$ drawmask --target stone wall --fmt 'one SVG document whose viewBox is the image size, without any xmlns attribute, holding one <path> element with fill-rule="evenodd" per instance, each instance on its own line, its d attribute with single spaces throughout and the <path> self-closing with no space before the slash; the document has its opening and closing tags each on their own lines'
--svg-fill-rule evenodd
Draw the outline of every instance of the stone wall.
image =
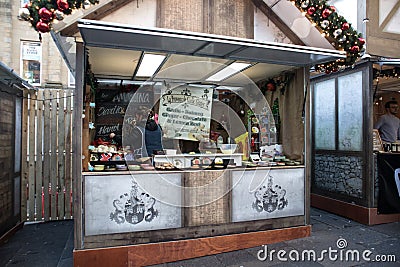
<svg viewBox="0 0 400 267">
<path fill-rule="evenodd" d="M 312 180 L 313 188 L 323 189 L 331 192 L 335 192 L 353 197 L 362 198 L 362 194 L 363 174 L 362 169 L 363 163 L 361 157 L 351 156 L 343 156 L 329 155 L 315 154 L 314 168 L 315 172 Z"/>
</svg>

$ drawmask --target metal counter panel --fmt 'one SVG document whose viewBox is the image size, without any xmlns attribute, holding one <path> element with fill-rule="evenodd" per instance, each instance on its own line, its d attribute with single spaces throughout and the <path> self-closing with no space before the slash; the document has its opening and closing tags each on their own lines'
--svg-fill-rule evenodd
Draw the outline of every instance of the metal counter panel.
<svg viewBox="0 0 400 267">
<path fill-rule="evenodd" d="M 236 222 L 275 218 L 304 215 L 305 195 L 304 187 L 305 177 L 303 168 L 297 168 L 293 169 L 261 169 L 243 172 L 239 171 L 232 171 L 232 182 L 233 186 L 232 195 L 232 221 Z M 261 182 L 257 187 L 252 186 L 252 182 L 255 177 Z"/>
<path fill-rule="evenodd" d="M 180 205 L 169 205 L 159 201 L 159 195 L 161 199 L 169 199 L 174 198 L 173 203 L 181 203 L 182 198 L 180 193 L 174 194 L 173 189 L 169 188 L 171 184 L 178 185 L 182 184 L 182 178 L 180 173 L 163 174 L 162 175 L 169 183 L 160 183 L 151 173 L 147 174 L 135 174 L 133 180 L 131 175 L 114 175 L 110 176 L 104 175 L 84 176 L 84 216 L 85 236 L 93 235 L 117 233 L 164 229 L 182 227 L 182 222 L 181 209 Z M 152 186 L 157 189 L 159 194 L 156 199 L 152 194 L 146 193 L 140 185 L 144 184 L 147 186 L 154 181 Z"/>
</svg>

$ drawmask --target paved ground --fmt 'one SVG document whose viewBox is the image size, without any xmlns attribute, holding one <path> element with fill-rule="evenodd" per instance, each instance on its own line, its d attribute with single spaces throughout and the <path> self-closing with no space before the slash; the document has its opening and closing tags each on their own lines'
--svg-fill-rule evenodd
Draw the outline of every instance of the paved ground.
<svg viewBox="0 0 400 267">
<path fill-rule="evenodd" d="M 194 259 L 158 265 L 158 267 L 234 266 L 252 267 L 265 266 L 370 266 L 400 266 L 400 222 L 373 226 L 366 226 L 344 218 L 316 209 L 312 209 L 311 219 L 312 227 L 312 233 L 311 237 L 279 243 L 267 246 L 268 255 L 274 250 L 272 261 L 269 257 L 263 261 L 258 259 L 257 254 L 263 258 L 265 253 L 258 253 L 263 247 L 258 247 Z M 0 266 L 35 267 L 55 266 L 60 267 L 72 266 L 73 232 L 73 221 L 62 221 L 58 222 L 27 224 L 10 239 L 8 243 L 0 246 Z M 311 253 L 315 251 L 320 260 L 292 261 L 290 257 L 295 258 L 298 254 L 300 260 L 305 249 Z M 385 257 L 395 256 L 395 262 L 368 262 L 362 259 L 363 251 L 368 259 L 374 260 L 376 256 Z M 359 261 L 351 260 L 352 255 L 356 258 L 357 254 L 361 257 Z M 281 250 L 279 256 L 287 261 L 279 260 L 277 252 Z M 320 254 L 324 250 L 328 250 L 325 254 Z M 337 260 L 329 260 L 336 256 Z M 346 255 L 350 260 L 346 262 Z M 342 260 L 339 259 L 342 254 Z M 331 251 L 329 256 L 329 248 Z"/>
</svg>

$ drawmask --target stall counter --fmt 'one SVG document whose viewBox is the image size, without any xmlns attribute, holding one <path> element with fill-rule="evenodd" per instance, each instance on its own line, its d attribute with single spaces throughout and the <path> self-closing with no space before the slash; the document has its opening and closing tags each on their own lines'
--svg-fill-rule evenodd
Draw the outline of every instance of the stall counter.
<svg viewBox="0 0 400 267">
<path fill-rule="evenodd" d="M 129 245 L 203 237 L 237 233 L 263 230 L 294 226 L 305 225 L 305 185 L 304 166 L 286 166 L 282 167 L 274 167 L 240 168 L 219 170 L 149 171 L 83 172 L 82 207 L 82 219 L 83 223 L 82 238 L 84 248 L 95 248 L 111 246 Z M 205 203 L 199 202 L 199 199 L 210 199 Z M 194 191 L 187 191 L 187 188 L 198 188 Z"/>
</svg>

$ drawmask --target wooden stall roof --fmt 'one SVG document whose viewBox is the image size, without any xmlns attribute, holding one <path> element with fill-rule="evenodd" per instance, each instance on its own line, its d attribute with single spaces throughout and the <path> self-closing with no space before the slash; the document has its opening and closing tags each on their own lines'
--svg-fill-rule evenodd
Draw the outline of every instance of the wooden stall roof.
<svg viewBox="0 0 400 267">
<path fill-rule="evenodd" d="M 279 43 L 255 41 L 255 40 L 191 32 L 149 27 L 142 27 L 130 25 L 104 22 L 91 20 L 78 20 L 78 26 L 86 46 L 153 51 L 186 55 L 222 58 L 233 60 L 240 60 L 296 66 L 309 66 L 315 64 L 331 61 L 340 58 L 345 58 L 346 55 L 344 51 Z"/>
</svg>

